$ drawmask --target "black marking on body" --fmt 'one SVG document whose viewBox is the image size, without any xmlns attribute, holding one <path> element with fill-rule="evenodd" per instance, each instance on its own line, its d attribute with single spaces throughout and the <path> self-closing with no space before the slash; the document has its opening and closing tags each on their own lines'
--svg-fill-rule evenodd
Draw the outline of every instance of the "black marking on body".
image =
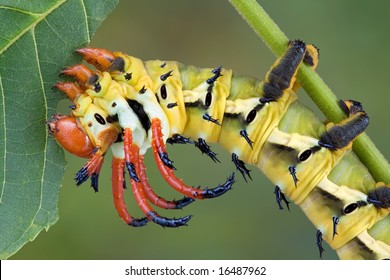
<svg viewBox="0 0 390 280">
<path fill-rule="evenodd" d="M 171 70 L 166 73 L 160 76 L 160 80 L 163 81 L 164 81 L 171 76 L 173 75 L 171 75 L 173 71 L 174 70 Z"/>
<path fill-rule="evenodd" d="M 179 134 L 174 134 L 174 135 L 166 140 L 166 142 L 172 144 L 170 145 L 177 144 L 194 144 L 194 142 L 188 138 L 183 136 Z"/>
<path fill-rule="evenodd" d="M 322 259 L 323 252 L 325 251 L 322 245 L 322 240 L 323 242 L 322 235 L 322 234 L 320 230 L 317 230 L 316 235 L 316 243 L 319 250 L 320 258 Z"/>
<path fill-rule="evenodd" d="M 195 145 L 201 152 L 206 154 L 215 162 L 220 162 L 217 157 L 217 154 L 211 150 L 210 146 L 208 145 L 204 139 L 200 138 L 198 138 L 198 141 L 194 141 Z"/>
<path fill-rule="evenodd" d="M 167 98 L 167 94 L 166 85 L 164 84 L 162 84 L 160 88 L 160 92 L 161 98 L 165 100 Z"/>
<path fill-rule="evenodd" d="M 126 162 L 126 165 L 130 178 L 136 182 L 140 182 L 139 177 L 137 175 L 135 167 L 133 163 Z"/>
<path fill-rule="evenodd" d="M 339 218 L 338 217 L 334 217 L 332 218 L 333 226 L 333 231 L 332 240 L 334 240 L 335 235 L 339 234 L 337 232 L 337 226 L 339 222 Z"/>
<path fill-rule="evenodd" d="M 279 144 L 274 143 L 270 143 L 270 145 L 277 150 L 287 152 L 289 153 L 294 152 L 295 154 L 297 154 L 296 150 L 294 148 L 287 146 Z M 295 156 L 296 157 L 297 155 L 295 155 Z"/>
<path fill-rule="evenodd" d="M 134 227 L 138 227 L 145 226 L 149 221 L 149 219 L 145 217 L 146 218 L 137 219 L 139 218 L 134 218 L 127 224 L 130 226 Z"/>
<path fill-rule="evenodd" d="M 242 118 L 242 113 L 224 113 L 224 118 L 237 119 Z"/>
<path fill-rule="evenodd" d="M 244 138 L 251 148 L 252 150 L 253 148 L 253 144 L 254 142 L 250 139 L 248 134 L 246 130 L 242 129 L 240 132 L 240 135 Z"/>
<path fill-rule="evenodd" d="M 208 106 L 207 106 L 203 103 L 201 99 L 199 99 L 193 102 L 185 102 L 185 107 L 188 108 L 200 108 L 206 110 L 208 109 Z"/>
<path fill-rule="evenodd" d="M 232 189 L 232 185 L 235 183 L 234 176 L 234 172 L 233 172 L 226 181 L 225 183 L 214 188 L 210 189 L 205 189 L 202 193 L 203 198 L 207 198 L 206 199 L 210 198 L 214 198 L 220 196 L 228 191 Z"/>
<path fill-rule="evenodd" d="M 221 125 L 218 120 L 219 119 L 215 119 L 211 117 L 211 116 L 206 113 L 203 115 L 203 119 L 207 121 L 211 122 L 217 125 L 221 126 Z"/>
<path fill-rule="evenodd" d="M 344 215 L 344 204 L 342 200 L 341 200 L 337 197 L 327 192 L 321 188 L 317 187 L 315 188 L 314 188 L 312 192 L 314 193 L 318 193 L 322 198 L 320 199 L 325 205 L 327 207 L 330 209 L 337 211 L 337 216 L 339 217 L 343 215 Z"/>
<path fill-rule="evenodd" d="M 144 84 L 143 86 L 139 91 L 140 94 L 144 94 L 146 92 L 146 88 Z"/>
<path fill-rule="evenodd" d="M 105 120 L 100 114 L 96 113 L 95 112 L 94 117 L 99 124 L 104 125 L 106 124 L 106 121 Z"/>
<path fill-rule="evenodd" d="M 144 110 L 143 105 L 138 102 L 138 101 L 130 99 L 127 99 L 126 101 L 137 116 L 140 121 L 142 126 L 146 132 L 147 134 L 151 126 L 151 124 L 150 120 L 148 116 Z"/>
<path fill-rule="evenodd" d="M 127 81 L 131 80 L 132 76 L 132 73 L 125 73 L 124 76 L 125 80 Z"/>
<path fill-rule="evenodd" d="M 280 187 L 276 185 L 275 188 L 274 192 L 276 199 L 276 201 L 278 205 L 280 210 L 282 210 L 284 209 L 281 202 L 284 201 L 289 211 L 290 211 L 289 207 L 290 201 L 289 202 L 285 196 L 285 194 L 281 191 Z"/>
<path fill-rule="evenodd" d="M 205 102 L 204 101 L 205 106 L 210 107 L 212 102 L 212 95 L 211 91 L 209 91 L 206 93 Z"/>
<path fill-rule="evenodd" d="M 177 104 L 179 103 L 175 102 L 173 103 L 168 103 L 167 106 L 168 109 L 171 109 L 179 105 Z"/>
<path fill-rule="evenodd" d="M 296 175 L 296 167 L 294 166 L 289 166 L 288 170 L 293 179 L 295 187 L 297 187 L 297 184 L 299 180 Z"/>
<path fill-rule="evenodd" d="M 232 161 L 235 165 L 237 169 L 242 175 L 245 181 L 247 182 L 247 180 L 246 176 L 247 176 L 252 180 L 250 173 L 251 170 L 248 170 L 246 167 L 244 162 L 238 158 L 238 155 L 234 153 L 232 153 Z"/>
<path fill-rule="evenodd" d="M 114 123 L 119 121 L 118 115 L 116 113 L 115 115 L 111 115 L 107 116 L 106 121 L 109 123 Z"/>
<path fill-rule="evenodd" d="M 169 158 L 167 153 L 159 152 L 158 153 L 159 157 L 163 163 L 164 165 L 173 170 L 177 170 L 176 169 L 173 165 L 173 161 L 169 159 Z"/>
<path fill-rule="evenodd" d="M 222 66 L 220 66 L 212 70 L 212 73 L 215 75 L 205 81 L 207 82 L 205 83 L 212 84 L 221 76 L 222 76 L 221 72 L 222 68 Z"/>
<path fill-rule="evenodd" d="M 169 227 L 171 228 L 183 226 L 187 226 L 187 222 L 192 218 L 192 215 L 184 216 L 186 217 L 176 218 L 168 218 L 160 216 L 155 212 L 150 212 L 146 214 L 148 215 L 146 216 L 151 217 L 152 221 L 157 224 L 163 227 Z"/>
</svg>

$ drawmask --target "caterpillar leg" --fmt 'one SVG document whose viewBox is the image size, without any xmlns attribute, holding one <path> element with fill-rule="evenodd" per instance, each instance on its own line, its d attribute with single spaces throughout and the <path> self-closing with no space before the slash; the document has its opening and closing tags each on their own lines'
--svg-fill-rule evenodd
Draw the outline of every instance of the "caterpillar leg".
<svg viewBox="0 0 390 280">
<path fill-rule="evenodd" d="M 152 146 L 154 157 L 157 164 L 158 168 L 166 181 L 175 189 L 183 194 L 188 197 L 198 199 L 213 198 L 221 195 L 225 193 L 230 190 L 234 182 L 234 172 L 225 183 L 214 188 L 208 189 L 203 190 L 190 187 L 185 184 L 179 179 L 174 175 L 174 168 L 171 162 L 168 157 L 165 144 L 162 138 L 161 124 L 159 119 L 152 119 L 152 136 L 153 134 Z"/>
<path fill-rule="evenodd" d="M 140 154 L 139 158 L 139 162 L 140 168 L 139 177 L 144 189 L 147 199 L 152 203 L 157 206 L 161 208 L 168 209 L 180 209 L 186 206 L 194 201 L 194 199 L 193 198 L 185 197 L 179 200 L 169 201 L 166 200 L 155 193 L 152 188 L 149 184 L 148 179 L 146 173 L 146 168 L 144 164 L 144 156 Z"/>
<path fill-rule="evenodd" d="M 153 210 L 149 204 L 141 181 L 138 176 L 140 173 L 140 169 L 139 148 L 137 145 L 132 143 L 132 134 L 130 129 L 126 128 L 124 131 L 124 149 L 126 166 L 128 167 L 131 178 L 131 184 L 133 193 L 139 207 L 147 217 L 150 220 L 164 227 L 177 227 L 185 225 L 190 220 L 192 216 L 190 215 L 176 219 L 176 218 L 171 219 L 163 217 Z"/>
<path fill-rule="evenodd" d="M 278 59 L 267 74 L 263 89 L 264 94 L 260 101 L 263 103 L 268 102 L 275 101 L 281 97 L 285 91 L 289 91 L 293 87 L 296 80 L 295 76 L 298 69 L 298 67 L 305 56 L 306 51 L 306 47 L 305 43 L 299 40 L 296 40 L 289 43 L 289 46 L 283 56 Z"/>
<path fill-rule="evenodd" d="M 320 146 L 333 150 L 348 148 L 351 146 L 354 139 L 365 130 L 369 122 L 369 118 L 363 109 L 361 103 L 351 100 L 345 100 L 347 101 L 340 100 L 339 103 L 340 107 L 344 110 L 348 117 L 338 124 L 329 123 L 326 127 L 326 130 L 321 136 L 319 143 Z"/>
</svg>

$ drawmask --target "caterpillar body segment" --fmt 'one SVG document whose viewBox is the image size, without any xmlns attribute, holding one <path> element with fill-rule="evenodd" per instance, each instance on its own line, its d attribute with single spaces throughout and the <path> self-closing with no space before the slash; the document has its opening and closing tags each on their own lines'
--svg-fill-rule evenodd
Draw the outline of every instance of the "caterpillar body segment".
<svg viewBox="0 0 390 280">
<path fill-rule="evenodd" d="M 290 211 L 289 201 L 294 201 L 305 213 L 317 229 L 312 233 L 321 257 L 325 254 L 322 244 L 323 239 L 343 258 L 359 258 L 380 259 L 390 257 L 389 210 L 390 187 L 385 184 L 376 184 L 367 170 L 356 158 L 350 162 L 360 171 L 347 172 L 339 171 L 349 164 L 352 142 L 368 126 L 368 118 L 359 102 L 348 100 L 339 103 L 348 116 L 341 122 L 324 124 L 317 119 L 313 113 L 297 101 L 296 91 L 299 87 L 295 77 L 299 65 L 304 62 L 314 69 L 318 62 L 318 50 L 313 46 L 298 40 L 290 42 L 284 54 L 274 63 L 263 82 L 250 78 L 237 76 L 231 71 L 221 67 L 202 69 L 170 61 L 143 61 L 119 52 L 115 53 L 99 49 L 86 48 L 78 50 L 85 60 L 96 67 L 97 71 L 85 70 L 83 66 L 76 66 L 65 73 L 75 77 L 83 92 L 75 101 L 76 108 L 83 107 L 78 101 L 84 99 L 107 113 L 106 122 L 119 130 L 116 143 L 111 144 L 114 157 L 113 170 L 113 187 L 114 203 L 121 218 L 128 224 L 141 225 L 150 220 L 163 226 L 176 226 L 185 225 L 191 216 L 175 219 L 162 218 L 149 205 L 149 201 L 162 208 L 174 209 L 191 203 L 194 199 L 216 197 L 231 189 L 234 179 L 233 175 L 222 185 L 212 189 L 198 189 L 189 187 L 174 175 L 175 166 L 168 156 L 165 143 L 193 143 L 203 152 L 207 153 L 214 161 L 219 160 L 206 143 L 217 142 L 232 154 L 232 160 L 237 170 L 241 172 L 245 180 L 251 177 L 245 163 L 258 166 L 275 186 L 276 202 L 281 210 L 285 205 Z M 152 148 L 157 165 L 165 180 L 186 197 L 179 202 L 171 204 L 154 193 L 147 181 L 143 157 L 148 148 Z M 133 194 L 146 219 L 134 219 L 128 214 L 123 201 L 124 168 L 129 170 Z M 77 120 L 82 116 L 72 113 Z M 96 137 L 96 133 L 89 137 Z"/>
</svg>

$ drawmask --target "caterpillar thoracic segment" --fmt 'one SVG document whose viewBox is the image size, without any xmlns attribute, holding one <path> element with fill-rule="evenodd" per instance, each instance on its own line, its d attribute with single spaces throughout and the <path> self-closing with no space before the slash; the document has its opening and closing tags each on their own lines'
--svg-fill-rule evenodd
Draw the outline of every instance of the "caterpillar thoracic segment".
<svg viewBox="0 0 390 280">
<path fill-rule="evenodd" d="M 171 61 L 143 61 L 124 54 L 89 48 L 77 50 L 87 62 L 99 69 L 95 72 L 80 64 L 63 70 L 64 74 L 75 77 L 77 84 L 68 82 L 57 83 L 56 87 L 67 94 L 74 104 L 72 116 L 67 117 L 56 115 L 48 125 L 59 143 L 74 155 L 91 158 L 76 176 L 76 183 L 80 184 L 91 177 L 93 189 L 98 190 L 98 176 L 106 152 L 110 146 L 114 157 L 112 164 L 114 204 L 121 218 L 129 225 L 142 226 L 151 220 L 163 226 L 174 227 L 185 225 L 192 216 L 172 219 L 159 216 L 147 201 L 166 209 L 182 208 L 197 199 L 212 198 L 223 194 L 230 189 L 235 180 L 233 174 L 221 185 L 214 188 L 195 189 L 186 185 L 174 176 L 175 168 L 166 151 L 165 143 L 192 143 L 214 160 L 218 160 L 207 143 L 218 142 L 232 154 L 232 161 L 245 179 L 251 177 L 245 163 L 257 166 L 274 183 L 276 199 L 279 208 L 289 207 L 289 199 L 300 206 L 318 230 L 315 237 L 321 256 L 323 238 L 343 258 L 381 259 L 390 257 L 389 213 L 390 209 L 390 188 L 382 183 L 376 184 L 363 165 L 350 152 L 352 142 L 367 126 L 368 118 L 361 105 L 355 101 L 339 101 L 348 118 L 338 124 L 329 123 L 325 126 L 315 118 L 314 114 L 296 101 L 296 91 L 299 86 L 295 79 L 296 70 L 303 61 L 315 68 L 318 58 L 317 49 L 298 40 L 290 43 L 284 55 L 276 61 L 263 82 L 250 78 L 233 75 L 232 71 L 218 67 L 210 69 L 201 69 Z M 151 146 L 158 167 L 165 180 L 177 190 L 186 196 L 177 201 L 168 201 L 157 196 L 147 182 L 143 156 Z M 133 193 L 146 218 L 133 218 L 127 211 L 123 200 L 124 174 L 125 168 L 129 174 Z M 355 166 L 350 171 L 345 166 Z"/>
</svg>

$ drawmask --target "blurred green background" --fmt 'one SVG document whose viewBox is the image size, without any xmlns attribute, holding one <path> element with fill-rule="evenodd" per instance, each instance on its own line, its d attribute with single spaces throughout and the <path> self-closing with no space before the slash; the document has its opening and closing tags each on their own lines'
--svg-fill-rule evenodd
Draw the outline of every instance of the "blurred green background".
<svg viewBox="0 0 390 280">
<path fill-rule="evenodd" d="M 75 188 L 73 176 L 85 162 L 67 154 L 68 166 L 59 200 L 60 220 L 47 232 L 42 232 L 35 240 L 22 248 L 12 259 L 318 259 L 318 250 L 315 244 L 315 234 L 316 230 L 296 206 L 292 206 L 290 211 L 280 211 L 275 202 L 272 185 L 257 169 L 251 172 L 253 180 L 246 184 L 239 173 L 233 190 L 222 197 L 207 201 L 199 201 L 179 211 L 158 210 L 160 214 L 169 217 L 194 214 L 189 226 L 175 229 L 163 228 L 151 223 L 143 228 L 130 228 L 119 219 L 112 202 L 110 161 L 111 155 L 107 157 L 100 179 L 100 190 L 96 195 L 87 184 Z M 368 133 L 386 157 L 390 158 L 388 139 L 390 132 L 388 121 L 388 105 L 390 101 L 388 82 L 390 59 L 389 19 L 390 1 L 326 0 L 269 0 L 259 1 L 290 39 L 299 38 L 309 43 L 315 43 L 320 49 L 321 54 L 318 72 L 339 98 L 351 98 L 361 101 L 370 116 L 371 123 Z M 143 59 L 169 59 L 203 67 L 221 66 L 234 69 L 237 73 L 263 78 L 275 58 L 227 1 L 187 0 L 162 0 L 122 1 L 103 24 L 91 42 L 91 46 L 126 52 Z M 170 155 L 178 169 L 177 175 L 192 185 L 215 185 L 224 181 L 234 168 L 229 155 L 214 144 L 213 146 L 223 164 L 217 164 L 199 153 L 193 146 L 169 146 Z M 149 152 L 146 162 L 149 178 L 157 193 L 169 199 L 182 198 L 163 182 Z M 135 216 L 141 216 L 129 190 L 127 193 L 128 210 Z M 335 252 L 325 245 L 325 259 L 337 258 Z M 59 111 L 67 112 L 68 101 L 59 104 Z M 314 107 L 301 90 L 302 100 L 309 106 Z"/>
</svg>

